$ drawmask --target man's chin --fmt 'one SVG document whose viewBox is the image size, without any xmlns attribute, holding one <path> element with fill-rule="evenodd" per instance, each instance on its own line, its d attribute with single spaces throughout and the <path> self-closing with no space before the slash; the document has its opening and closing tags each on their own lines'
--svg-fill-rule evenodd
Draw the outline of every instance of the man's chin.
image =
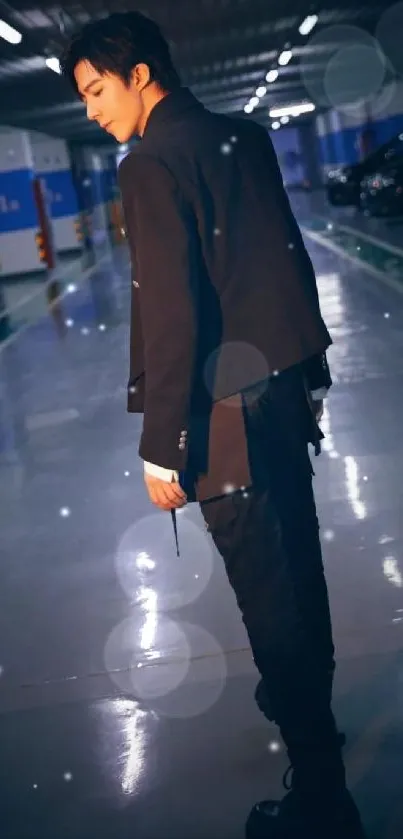
<svg viewBox="0 0 403 839">
<path fill-rule="evenodd" d="M 117 142 L 122 145 L 128 143 L 132 136 L 129 132 L 110 129 L 109 133 L 112 134 Z"/>
</svg>

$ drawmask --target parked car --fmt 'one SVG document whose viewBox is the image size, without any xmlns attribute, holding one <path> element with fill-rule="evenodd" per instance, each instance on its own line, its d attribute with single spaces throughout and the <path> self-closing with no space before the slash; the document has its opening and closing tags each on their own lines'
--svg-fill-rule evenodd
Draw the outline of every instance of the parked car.
<svg viewBox="0 0 403 839">
<path fill-rule="evenodd" d="M 394 216 L 403 215 L 403 156 L 393 162 L 386 164 L 373 174 L 363 179 L 361 186 L 361 196 L 360 194 L 361 207 L 369 214 L 375 216 Z"/>
<path fill-rule="evenodd" d="M 383 145 L 365 159 L 355 164 L 339 167 L 329 172 L 327 177 L 326 190 L 328 201 L 334 206 L 352 206 L 361 207 L 361 184 L 364 179 L 374 174 L 381 168 L 403 154 L 403 134 L 399 134 Z"/>
</svg>

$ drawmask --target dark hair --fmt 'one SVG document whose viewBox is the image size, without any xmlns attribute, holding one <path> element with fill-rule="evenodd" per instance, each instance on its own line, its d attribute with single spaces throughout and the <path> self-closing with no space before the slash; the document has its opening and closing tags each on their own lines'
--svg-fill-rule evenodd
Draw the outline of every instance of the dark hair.
<svg viewBox="0 0 403 839">
<path fill-rule="evenodd" d="M 105 18 L 90 22 L 72 37 L 60 61 L 62 74 L 66 76 L 77 92 L 77 86 L 74 74 L 75 68 L 80 61 L 88 60 L 100 74 L 110 73 L 120 76 L 128 86 L 132 71 L 137 64 L 144 63 L 149 67 L 152 81 L 156 82 L 164 90 L 170 92 L 182 84 L 172 61 L 168 44 L 156 23 L 139 12 L 115 13 Z"/>
</svg>

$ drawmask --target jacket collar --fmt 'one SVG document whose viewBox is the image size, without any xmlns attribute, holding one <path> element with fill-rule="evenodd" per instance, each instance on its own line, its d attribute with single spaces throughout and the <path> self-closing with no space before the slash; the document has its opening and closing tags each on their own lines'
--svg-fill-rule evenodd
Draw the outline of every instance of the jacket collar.
<svg viewBox="0 0 403 839">
<path fill-rule="evenodd" d="M 158 131 L 162 123 L 175 119 L 187 111 L 197 108 L 203 108 L 203 106 L 196 98 L 187 87 L 181 87 L 167 95 L 155 105 L 148 118 L 144 131 L 143 138 L 150 134 Z"/>
</svg>

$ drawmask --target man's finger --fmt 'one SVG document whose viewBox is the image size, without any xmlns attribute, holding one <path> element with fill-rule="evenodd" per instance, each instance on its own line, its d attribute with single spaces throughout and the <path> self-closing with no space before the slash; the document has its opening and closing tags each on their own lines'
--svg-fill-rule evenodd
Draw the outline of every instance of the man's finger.
<svg viewBox="0 0 403 839">
<path fill-rule="evenodd" d="M 162 509 L 167 510 L 180 507 L 184 505 L 184 500 L 183 496 L 177 496 L 175 492 L 172 491 L 172 485 L 161 482 L 152 487 L 150 495 L 151 499 L 156 505 Z"/>
<path fill-rule="evenodd" d="M 179 500 L 186 501 L 186 495 L 181 486 L 178 482 L 174 482 L 169 485 L 173 493 L 173 496 Z"/>
</svg>

